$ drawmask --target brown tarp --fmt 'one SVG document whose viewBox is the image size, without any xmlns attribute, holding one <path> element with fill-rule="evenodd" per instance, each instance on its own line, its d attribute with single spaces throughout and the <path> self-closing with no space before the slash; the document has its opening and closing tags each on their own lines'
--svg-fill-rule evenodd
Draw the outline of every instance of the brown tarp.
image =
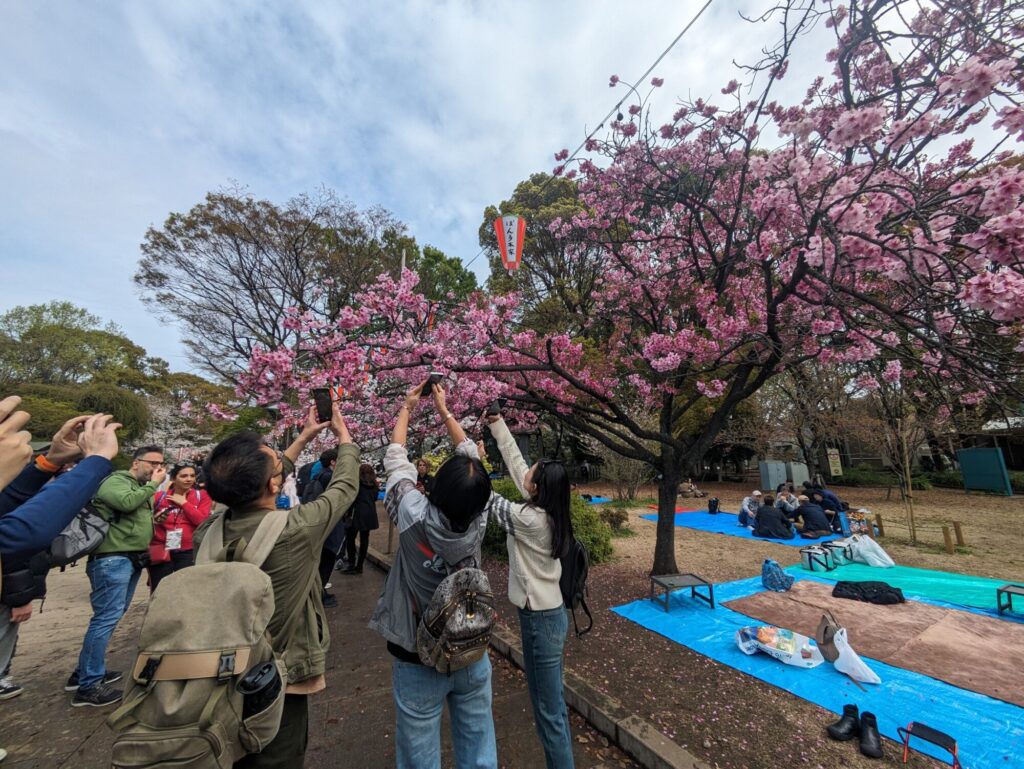
<svg viewBox="0 0 1024 769">
<path fill-rule="evenodd" d="M 913 671 L 977 692 L 1024 707 L 1024 625 L 959 610 L 946 609 L 914 601 L 897 605 L 885 606 L 832 597 L 832 586 L 802 579 L 786 593 L 764 592 L 725 603 L 727 607 L 764 623 L 787 628 L 812 638 L 825 609 L 831 610 L 839 624 L 847 628 L 850 644 L 858 654 Z"/>
</svg>

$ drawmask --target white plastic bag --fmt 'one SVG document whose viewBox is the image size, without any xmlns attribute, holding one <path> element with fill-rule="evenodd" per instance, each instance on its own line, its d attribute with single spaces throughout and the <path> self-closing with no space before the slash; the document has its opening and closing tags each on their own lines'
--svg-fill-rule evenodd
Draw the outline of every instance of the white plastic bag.
<svg viewBox="0 0 1024 769">
<path fill-rule="evenodd" d="M 847 629 L 841 628 L 834 634 L 834 643 L 839 655 L 834 664 L 836 669 L 857 681 L 873 684 L 881 684 L 881 679 L 863 661 L 852 648 L 847 640 Z"/>
<path fill-rule="evenodd" d="M 848 541 L 852 549 L 852 558 L 854 562 L 863 563 L 875 567 L 887 568 L 895 566 L 895 562 L 884 550 L 879 544 L 870 538 L 854 535 Z"/>
</svg>

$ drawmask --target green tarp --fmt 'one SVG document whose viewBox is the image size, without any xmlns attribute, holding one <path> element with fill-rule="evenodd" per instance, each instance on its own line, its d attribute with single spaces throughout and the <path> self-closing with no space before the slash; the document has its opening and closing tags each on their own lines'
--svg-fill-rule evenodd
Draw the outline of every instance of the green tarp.
<svg viewBox="0 0 1024 769">
<path fill-rule="evenodd" d="M 901 566 L 886 568 L 873 567 L 861 564 L 848 564 L 827 572 L 815 572 L 814 577 L 835 581 L 855 581 L 878 580 L 901 589 L 907 597 L 922 598 L 957 605 L 973 607 L 996 613 L 996 589 L 1006 584 L 1006 580 L 996 580 L 970 575 L 966 575 Z M 808 574 L 799 564 L 788 568 L 796 574 Z"/>
</svg>

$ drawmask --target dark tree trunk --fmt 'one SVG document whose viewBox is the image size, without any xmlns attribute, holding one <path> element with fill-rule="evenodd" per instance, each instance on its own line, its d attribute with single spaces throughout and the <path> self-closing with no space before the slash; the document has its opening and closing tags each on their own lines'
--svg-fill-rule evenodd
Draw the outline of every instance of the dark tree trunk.
<svg viewBox="0 0 1024 769">
<path fill-rule="evenodd" d="M 662 449 L 662 476 L 659 487 L 657 534 L 652 575 L 679 574 L 675 554 L 675 538 L 676 534 L 675 513 L 678 489 L 682 474 L 672 450 L 666 447 Z"/>
</svg>

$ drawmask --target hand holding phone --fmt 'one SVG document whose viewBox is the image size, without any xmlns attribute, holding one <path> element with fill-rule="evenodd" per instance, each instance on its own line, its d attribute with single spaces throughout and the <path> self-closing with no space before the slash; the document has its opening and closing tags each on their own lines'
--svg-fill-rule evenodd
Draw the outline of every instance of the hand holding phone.
<svg viewBox="0 0 1024 769">
<path fill-rule="evenodd" d="M 421 397 L 429 395 L 432 393 L 432 388 L 434 384 L 440 384 L 444 376 L 442 372 L 431 371 L 428 378 L 421 387 L 420 393 Z"/>
<path fill-rule="evenodd" d="M 331 392 L 329 388 L 314 388 L 312 392 L 317 412 L 317 418 L 320 423 L 329 422 L 332 420 L 332 403 Z"/>
</svg>

